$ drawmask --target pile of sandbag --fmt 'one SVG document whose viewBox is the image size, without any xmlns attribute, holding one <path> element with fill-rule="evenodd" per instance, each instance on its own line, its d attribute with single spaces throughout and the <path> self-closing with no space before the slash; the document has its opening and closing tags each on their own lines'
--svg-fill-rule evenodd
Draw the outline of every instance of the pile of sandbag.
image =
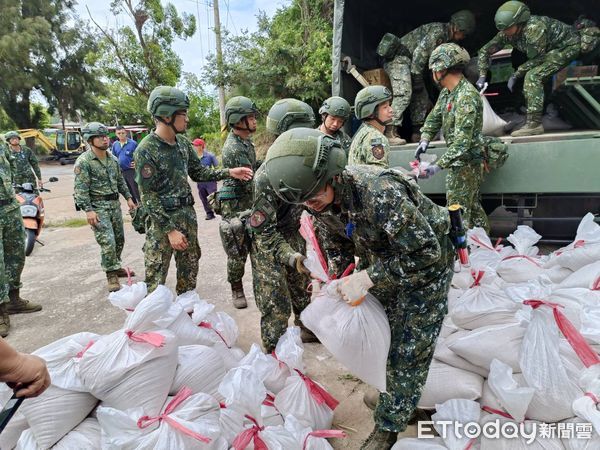
<svg viewBox="0 0 600 450">
<path fill-rule="evenodd" d="M 587 449 L 600 448 L 600 355 L 600 227 L 589 213 L 580 223 L 576 238 L 571 244 L 548 255 L 540 255 L 536 245 L 541 236 L 529 227 L 521 226 L 506 239 L 512 246 L 492 242 L 483 229 L 477 228 L 469 231 L 470 267 L 461 269 L 453 278 L 448 311 L 439 337 L 425 388 L 418 407 L 437 411 L 432 420 L 452 420 L 463 424 L 475 422 L 482 426 L 491 421 L 520 425 L 530 430 L 548 425 L 556 431 L 545 436 L 539 430 L 532 443 L 523 437 L 493 439 L 479 436 L 475 439 L 459 439 L 451 432 L 441 435 L 441 428 L 435 426 L 441 437 L 434 439 L 401 439 L 393 449 L 463 449 L 468 448 L 493 449 Z M 559 429 L 572 431 L 558 434 Z"/>
<path fill-rule="evenodd" d="M 33 352 L 47 362 L 52 381 L 51 386 L 39 397 L 26 400 L 0 437 L 0 448 L 26 450 L 65 449 L 213 449 L 217 450 L 255 448 L 300 449 L 331 449 L 325 438 L 340 437 L 343 433 L 330 429 L 337 401 L 320 385 L 305 374 L 300 329 L 292 326 L 280 340 L 273 355 L 266 355 L 255 343 L 247 355 L 236 344 L 239 332 L 234 319 L 191 292 L 175 297 L 167 287 L 161 286 L 147 296 L 145 283 L 136 283 L 111 294 L 109 301 L 126 312 L 127 316 L 122 328 L 103 336 L 85 332 L 65 337 Z M 0 391 L 0 404 L 5 404 L 12 392 L 8 388 Z"/>
</svg>

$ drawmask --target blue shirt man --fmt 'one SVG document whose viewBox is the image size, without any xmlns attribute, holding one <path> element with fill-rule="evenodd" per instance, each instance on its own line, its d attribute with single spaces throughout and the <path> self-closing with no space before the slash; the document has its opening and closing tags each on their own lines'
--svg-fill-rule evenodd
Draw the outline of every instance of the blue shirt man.
<svg viewBox="0 0 600 450">
<path fill-rule="evenodd" d="M 215 218 L 214 212 L 210 206 L 207 199 L 209 195 L 217 190 L 217 181 L 206 181 L 204 182 L 198 182 L 197 185 L 200 198 L 206 214 L 205 220 L 211 220 Z M 219 165 L 219 163 L 215 155 L 205 149 L 206 144 L 204 140 L 199 138 L 195 138 L 192 143 L 200 159 L 201 164 L 206 167 L 215 167 Z"/>
<path fill-rule="evenodd" d="M 133 159 L 134 152 L 137 147 L 137 143 L 134 140 L 127 137 L 127 132 L 123 126 L 116 126 L 116 132 L 117 140 L 113 143 L 111 151 L 114 156 L 118 159 L 121 170 L 134 202 L 139 205 L 140 199 L 139 190 L 135 178 L 135 165 Z"/>
</svg>

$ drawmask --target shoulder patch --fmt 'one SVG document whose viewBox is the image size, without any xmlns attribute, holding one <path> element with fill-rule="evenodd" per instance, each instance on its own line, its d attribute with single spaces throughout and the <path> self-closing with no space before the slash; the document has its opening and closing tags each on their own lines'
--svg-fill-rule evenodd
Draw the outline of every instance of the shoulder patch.
<svg viewBox="0 0 600 450">
<path fill-rule="evenodd" d="M 77 175 L 81 173 L 81 167 L 79 165 L 75 165 L 74 168 L 74 173 Z"/>
<path fill-rule="evenodd" d="M 375 159 L 380 160 L 385 156 L 385 152 L 384 148 L 382 144 L 378 144 L 380 145 L 373 145 L 372 148 L 372 154 Z"/>
<path fill-rule="evenodd" d="M 384 143 L 383 142 L 381 137 L 376 137 L 378 138 L 372 138 L 370 141 L 371 146 L 380 146 Z"/>
<path fill-rule="evenodd" d="M 255 210 L 250 216 L 248 220 L 249 220 L 249 224 L 254 228 L 260 227 L 265 221 L 266 219 L 266 215 L 263 211 L 259 210 Z"/>
<path fill-rule="evenodd" d="M 141 174 L 144 179 L 146 179 L 151 178 L 154 174 L 154 168 L 151 164 L 147 163 L 142 166 L 141 170 Z"/>
</svg>

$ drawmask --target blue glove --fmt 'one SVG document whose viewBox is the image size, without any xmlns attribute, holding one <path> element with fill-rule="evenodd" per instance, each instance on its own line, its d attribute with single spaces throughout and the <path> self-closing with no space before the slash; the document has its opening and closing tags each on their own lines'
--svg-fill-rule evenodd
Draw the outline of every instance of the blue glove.
<svg viewBox="0 0 600 450">
<path fill-rule="evenodd" d="M 476 83 L 476 87 L 480 90 L 481 90 L 484 88 L 486 80 L 486 77 L 484 76 L 480 76 L 477 81 Z"/>
<path fill-rule="evenodd" d="M 443 169 L 438 166 L 439 165 L 431 165 L 424 170 L 424 174 L 420 176 L 420 178 L 427 179 L 433 176 L 438 173 Z"/>
<path fill-rule="evenodd" d="M 513 73 L 509 79 L 507 83 L 507 86 L 510 92 L 512 93 L 514 89 L 514 85 L 516 84 L 517 78 Z"/>
<path fill-rule="evenodd" d="M 420 162 L 420 158 L 421 154 L 426 153 L 429 144 L 429 140 L 421 140 L 416 150 L 415 155 L 415 159 L 419 160 Z"/>
</svg>

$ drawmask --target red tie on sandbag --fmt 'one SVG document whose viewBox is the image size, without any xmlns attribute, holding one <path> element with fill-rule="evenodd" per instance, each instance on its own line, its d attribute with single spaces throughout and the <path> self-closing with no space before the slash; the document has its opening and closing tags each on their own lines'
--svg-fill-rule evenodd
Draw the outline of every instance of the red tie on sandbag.
<svg viewBox="0 0 600 450">
<path fill-rule="evenodd" d="M 88 343 L 81 351 L 76 354 L 76 358 L 82 358 L 84 354 L 84 353 L 96 342 L 92 340 L 88 342 Z"/>
<path fill-rule="evenodd" d="M 133 284 L 133 279 L 131 273 L 132 273 L 129 267 L 126 267 L 127 279 L 127 285 L 130 286 Z"/>
<path fill-rule="evenodd" d="M 500 251 L 500 250 L 499 246 L 502 241 L 502 237 L 498 238 L 494 247 L 491 247 L 482 241 L 476 236 L 469 236 L 470 241 L 471 240 L 480 246 L 492 251 Z"/>
<path fill-rule="evenodd" d="M 146 343 L 158 348 L 159 347 L 163 347 L 165 342 L 165 337 L 159 333 L 151 332 L 147 332 L 137 333 L 132 330 L 126 330 L 125 333 L 132 341 L 140 343 Z"/>
<path fill-rule="evenodd" d="M 192 395 L 192 390 L 184 386 L 169 403 L 165 409 L 164 413 L 156 417 L 143 416 L 138 420 L 137 425 L 140 429 L 146 428 L 154 423 L 159 422 L 163 420 L 173 428 L 183 433 L 184 434 L 204 443 L 210 443 L 211 439 L 187 428 L 169 416 L 182 402 Z"/>
<path fill-rule="evenodd" d="M 346 438 L 347 434 L 341 430 L 316 430 L 308 433 L 304 439 L 303 444 L 303 450 L 306 450 L 308 439 L 309 437 L 324 438 Z"/>
<path fill-rule="evenodd" d="M 527 260 L 531 262 L 536 265 L 536 266 L 541 267 L 541 264 L 537 260 L 532 257 L 527 255 L 523 255 L 517 254 L 518 255 L 514 255 L 508 256 L 502 259 L 502 261 L 514 259 L 518 258 L 522 258 Z"/>
<path fill-rule="evenodd" d="M 277 409 L 274 403 L 275 399 L 271 394 L 267 393 L 266 396 L 266 397 L 262 404 L 263 405 Z"/>
<path fill-rule="evenodd" d="M 583 395 L 590 398 L 595 402 L 593 403 L 599 404 L 600 402 L 600 400 L 591 392 L 587 392 Z"/>
<path fill-rule="evenodd" d="M 514 421 L 515 419 L 508 413 L 504 411 L 489 407 L 490 406 L 483 406 L 481 409 L 486 412 L 490 413 L 491 414 L 499 415 L 503 417 Z"/>
<path fill-rule="evenodd" d="M 316 383 L 310 378 L 297 369 L 294 369 L 302 379 L 308 388 L 311 395 L 316 402 L 320 405 L 324 403 L 333 411 L 337 407 L 339 403 L 336 399 L 323 388 Z"/>
<path fill-rule="evenodd" d="M 534 309 L 536 309 L 543 305 L 551 307 L 553 311 L 554 318 L 558 327 L 582 362 L 587 368 L 600 363 L 600 357 L 591 347 L 575 327 L 559 309 L 563 307 L 562 305 L 541 300 L 527 300 L 522 303 L 530 306 Z"/>
<path fill-rule="evenodd" d="M 209 329 L 215 332 L 218 336 L 223 342 L 226 346 L 227 348 L 231 349 L 231 347 L 227 342 L 219 331 L 213 327 L 211 323 L 203 321 L 198 324 L 199 327 Z"/>
<path fill-rule="evenodd" d="M 472 288 L 478 286 L 480 286 L 480 283 L 485 273 L 486 272 L 481 270 L 477 271 L 471 269 L 471 275 L 474 280 L 473 284 L 469 287 Z"/>
<path fill-rule="evenodd" d="M 232 444 L 233 450 L 244 450 L 252 440 L 255 450 L 268 450 L 268 447 L 264 441 L 260 438 L 259 433 L 264 430 L 264 427 L 259 425 L 257 421 L 252 416 L 246 415 L 244 416 L 252 422 L 253 422 L 253 426 L 241 432 L 235 439 Z"/>
<path fill-rule="evenodd" d="M 594 291 L 600 291 L 600 276 L 592 283 L 591 290 Z"/>
</svg>

